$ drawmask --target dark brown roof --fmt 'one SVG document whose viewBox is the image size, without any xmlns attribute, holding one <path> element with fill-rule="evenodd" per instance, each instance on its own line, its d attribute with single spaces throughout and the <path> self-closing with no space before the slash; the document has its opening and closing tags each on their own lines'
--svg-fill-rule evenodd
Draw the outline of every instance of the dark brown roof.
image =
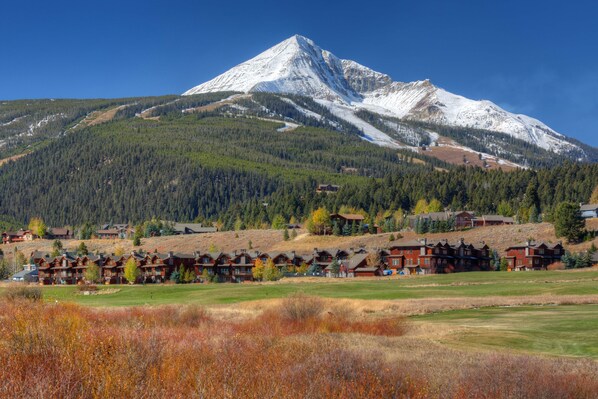
<svg viewBox="0 0 598 399">
<path fill-rule="evenodd" d="M 363 215 L 359 214 L 343 214 L 339 213 L 337 214 L 333 214 L 329 216 L 332 218 L 339 217 L 348 220 L 361 221 L 365 219 L 365 218 Z"/>
</svg>

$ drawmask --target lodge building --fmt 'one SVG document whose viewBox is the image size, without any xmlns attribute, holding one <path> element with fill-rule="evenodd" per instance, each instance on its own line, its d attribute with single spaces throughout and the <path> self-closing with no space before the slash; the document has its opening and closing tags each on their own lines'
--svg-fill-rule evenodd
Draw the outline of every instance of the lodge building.
<svg viewBox="0 0 598 399">
<path fill-rule="evenodd" d="M 284 252 L 264 252 L 243 250 L 230 252 L 196 252 L 189 254 L 175 252 L 161 253 L 151 253 L 133 252 L 125 255 L 103 254 L 79 256 L 72 252 L 63 252 L 60 256 L 52 257 L 46 253 L 35 251 L 31 254 L 31 260 L 38 270 L 40 284 L 80 284 L 84 282 L 85 269 L 93 262 L 100 268 L 101 281 L 106 284 L 127 284 L 124 271 L 125 266 L 132 258 L 140 272 L 138 279 L 135 283 L 162 283 L 168 281 L 175 271 L 192 270 L 199 282 L 206 274 L 211 278 L 223 282 L 244 282 L 253 280 L 252 269 L 259 258 L 264 264 L 271 260 L 282 273 L 291 273 L 304 264 L 316 271 L 317 275 L 349 277 L 376 276 L 387 274 L 426 274 L 492 270 L 490 259 L 490 248 L 484 243 L 474 244 L 459 240 L 455 243 L 449 243 L 446 239 L 434 242 L 424 239 L 399 242 L 386 249 L 377 249 L 368 252 L 365 248 L 335 249 L 315 249 L 310 254 L 299 254 L 294 251 Z M 560 259 L 561 252 L 555 246 L 550 249 L 550 259 Z M 532 256 L 547 246 L 543 243 L 534 248 Z M 333 271 L 331 265 L 335 260 L 341 266 L 339 271 Z M 513 261 L 513 265 L 521 263 Z M 376 256 L 370 257 L 373 252 Z"/>
<path fill-rule="evenodd" d="M 390 246 L 387 258 L 388 268 L 400 272 L 411 274 L 423 273 L 428 274 L 492 270 L 490 259 L 490 248 L 483 242 L 477 244 L 467 243 L 462 239 L 451 245 L 446 239 L 435 242 L 423 240 L 410 240 Z"/>
<path fill-rule="evenodd" d="M 507 256 L 505 257 L 508 263 L 507 268 L 514 271 L 535 270 L 546 270 L 551 265 L 560 261 L 564 251 L 561 241 L 555 244 L 541 242 L 537 242 L 529 240 L 525 242 L 511 246 L 507 250 Z"/>
</svg>

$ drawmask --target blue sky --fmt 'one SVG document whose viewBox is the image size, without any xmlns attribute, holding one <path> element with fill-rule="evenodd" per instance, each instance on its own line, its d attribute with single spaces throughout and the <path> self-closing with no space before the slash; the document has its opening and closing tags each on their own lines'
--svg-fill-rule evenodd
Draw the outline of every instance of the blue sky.
<svg viewBox="0 0 598 399">
<path fill-rule="evenodd" d="M 435 84 L 455 93 L 476 99 L 488 99 L 513 112 L 524 113 L 542 120 L 559 132 L 598 147 L 598 1 L 486 1 L 482 0 L 452 1 L 327 1 L 298 0 L 291 2 L 274 1 L 228 2 L 206 1 L 120 1 L 106 0 L 102 2 L 4 0 L 0 13 L 0 99 L 117 97 L 179 93 L 216 75 L 296 33 L 304 35 L 342 58 L 350 58 L 403 82 L 428 78 Z"/>
</svg>

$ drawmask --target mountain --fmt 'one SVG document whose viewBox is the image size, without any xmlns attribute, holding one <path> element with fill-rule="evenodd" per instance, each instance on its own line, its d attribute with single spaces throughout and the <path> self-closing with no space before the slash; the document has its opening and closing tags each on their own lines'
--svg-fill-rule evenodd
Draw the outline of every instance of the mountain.
<svg viewBox="0 0 598 399">
<path fill-rule="evenodd" d="M 183 95 L 226 91 L 286 93 L 311 97 L 329 109 L 332 113 L 354 125 L 362 131 L 364 138 L 381 145 L 393 147 L 400 147 L 407 143 L 399 136 L 391 134 L 365 122 L 355 115 L 362 109 L 379 115 L 385 125 L 384 118 L 390 117 L 405 122 L 419 122 L 438 126 L 479 130 L 476 139 L 486 145 L 483 152 L 498 155 L 508 152 L 495 137 L 486 138 L 484 132 L 503 134 L 545 150 L 579 160 L 595 160 L 595 149 L 568 138 L 538 120 L 525 115 L 513 114 L 486 100 L 476 101 L 454 94 L 435 86 L 428 80 L 406 83 L 393 81 L 388 75 L 373 70 L 354 61 L 340 59 L 330 52 L 319 47 L 311 40 L 299 35 L 295 35 L 211 80 L 186 91 Z M 438 140 L 438 135 L 430 131 L 426 141 L 434 142 Z"/>
</svg>

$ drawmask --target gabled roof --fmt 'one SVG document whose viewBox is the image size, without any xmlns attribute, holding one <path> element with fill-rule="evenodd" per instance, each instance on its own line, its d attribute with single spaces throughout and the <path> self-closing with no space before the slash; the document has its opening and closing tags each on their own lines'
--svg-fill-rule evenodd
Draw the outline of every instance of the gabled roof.
<svg viewBox="0 0 598 399">
<path fill-rule="evenodd" d="M 417 240 L 406 240 L 404 241 L 400 241 L 396 243 L 391 245 L 390 248 L 398 248 L 417 247 L 423 247 L 424 245 L 423 243 Z"/>
<path fill-rule="evenodd" d="M 30 257 L 34 259 L 36 259 L 49 258 L 50 256 L 48 252 L 45 252 L 36 250 L 32 252 Z"/>
<path fill-rule="evenodd" d="M 358 267 L 366 260 L 369 254 L 364 253 L 362 254 L 356 254 L 349 259 L 347 261 L 343 262 L 347 267 L 349 270 L 353 270 Z"/>
<path fill-rule="evenodd" d="M 200 223 L 174 223 L 173 228 L 175 232 L 183 232 L 187 230 L 197 233 L 203 233 L 216 232 L 218 228 L 212 227 L 204 226 Z"/>
<path fill-rule="evenodd" d="M 54 227 L 48 229 L 48 233 L 51 235 L 59 235 L 61 236 L 68 235 L 73 232 L 68 228 L 60 228 Z"/>
<path fill-rule="evenodd" d="M 473 219 L 476 221 L 480 220 L 488 222 L 497 222 L 510 223 L 514 223 L 514 219 L 511 217 L 507 217 L 500 215 L 482 215 Z"/>
<path fill-rule="evenodd" d="M 509 249 L 522 248 L 538 248 L 542 246 L 543 246 L 549 249 L 553 249 L 557 247 L 562 247 L 562 243 L 558 242 L 554 244 L 550 243 L 546 243 L 542 241 L 538 242 L 530 241 L 532 242 L 524 242 L 513 245 L 508 247 L 507 250 Z"/>
<path fill-rule="evenodd" d="M 23 279 L 27 276 L 37 276 L 38 274 L 38 270 L 36 269 L 32 269 L 34 270 L 22 270 L 14 274 L 11 278 L 12 279 L 17 279 L 21 280 Z"/>
<path fill-rule="evenodd" d="M 589 211 L 598 210 L 598 204 L 583 204 L 585 205 L 581 205 L 580 208 L 581 211 Z"/>
<path fill-rule="evenodd" d="M 341 214 L 342 213 L 337 213 L 335 214 L 331 214 L 330 217 L 331 218 L 339 217 L 348 220 L 358 221 L 362 221 L 366 218 L 363 215 L 359 214 L 349 214 L 345 213 Z"/>
</svg>

